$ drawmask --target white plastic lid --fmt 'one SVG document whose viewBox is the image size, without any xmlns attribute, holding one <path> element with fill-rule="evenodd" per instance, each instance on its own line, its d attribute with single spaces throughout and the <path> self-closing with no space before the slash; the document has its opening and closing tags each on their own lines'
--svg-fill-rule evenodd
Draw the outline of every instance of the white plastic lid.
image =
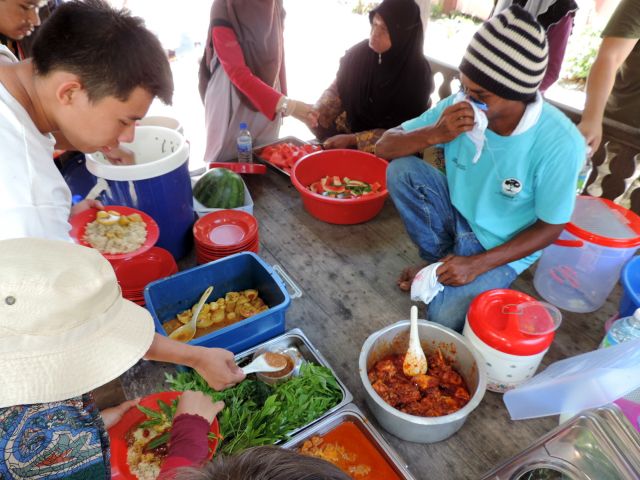
<svg viewBox="0 0 640 480">
<path fill-rule="evenodd" d="M 611 208 L 598 197 L 579 196 L 576 200 L 575 208 L 570 221 L 574 225 L 593 234 L 605 237 L 617 239 L 630 239 L 635 238 L 639 235 L 629 226 L 628 221 L 617 211 Z"/>
<path fill-rule="evenodd" d="M 542 417 L 567 412 L 577 412 L 607 404 L 626 395 L 640 386 L 640 338 L 630 341 L 555 362 L 543 371 L 504 395 L 503 400 L 513 420 Z"/>
<path fill-rule="evenodd" d="M 86 155 L 87 160 L 86 165 L 89 172 L 97 177 L 115 181 L 134 181 L 155 178 L 175 170 L 187 161 L 189 157 L 189 145 L 185 138 L 178 132 L 168 128 L 156 126 L 136 126 L 134 142 L 122 144 L 124 147 L 132 151 L 135 155 L 135 165 L 113 165 L 100 151 Z"/>
</svg>

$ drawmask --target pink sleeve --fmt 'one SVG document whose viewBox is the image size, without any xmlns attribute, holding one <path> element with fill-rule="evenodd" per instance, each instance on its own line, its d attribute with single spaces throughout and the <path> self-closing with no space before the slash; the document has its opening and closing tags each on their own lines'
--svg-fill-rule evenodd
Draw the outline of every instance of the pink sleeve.
<svg viewBox="0 0 640 480">
<path fill-rule="evenodd" d="M 563 60 L 570 35 L 571 35 L 573 24 L 573 14 L 568 14 L 557 23 L 549 27 L 547 34 L 549 49 L 549 58 L 546 72 L 540 87 L 541 92 L 546 91 L 552 84 L 556 82 L 559 77 Z"/>
<path fill-rule="evenodd" d="M 246 64 L 243 53 L 234 30 L 228 27 L 217 26 L 212 29 L 212 37 L 215 51 L 223 68 L 236 88 L 246 96 L 261 113 L 271 120 L 275 118 L 277 104 L 282 94 L 265 83 L 259 78 L 253 74 Z"/>
<path fill-rule="evenodd" d="M 159 479 L 172 479 L 176 468 L 187 466 L 198 466 L 205 462 L 209 454 L 208 439 L 208 433 L 211 425 L 202 417 L 198 415 L 182 414 L 174 418 L 170 436 L 168 456 L 163 463 Z"/>
</svg>

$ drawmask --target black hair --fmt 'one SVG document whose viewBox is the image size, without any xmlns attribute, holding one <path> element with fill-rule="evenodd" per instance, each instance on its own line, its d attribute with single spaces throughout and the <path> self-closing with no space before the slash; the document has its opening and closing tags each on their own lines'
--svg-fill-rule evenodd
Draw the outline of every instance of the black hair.
<svg viewBox="0 0 640 480">
<path fill-rule="evenodd" d="M 262 446 L 248 449 L 239 454 L 231 456 L 217 456 L 208 464 L 200 469 L 182 469 L 177 471 L 175 480 L 352 480 L 349 476 L 334 465 L 324 460 L 304 455 L 297 452 L 273 446 Z"/>
<path fill-rule="evenodd" d="M 66 71 L 78 76 L 91 101 L 96 101 L 111 95 L 125 102 L 136 87 L 141 87 L 167 104 L 171 103 L 173 91 L 173 78 L 167 57 L 158 39 L 145 27 L 142 19 L 131 16 L 127 10 L 116 10 L 103 0 L 73 0 L 60 5 L 38 31 L 33 46 L 33 63 L 38 75 L 45 76 L 54 71 Z"/>
</svg>

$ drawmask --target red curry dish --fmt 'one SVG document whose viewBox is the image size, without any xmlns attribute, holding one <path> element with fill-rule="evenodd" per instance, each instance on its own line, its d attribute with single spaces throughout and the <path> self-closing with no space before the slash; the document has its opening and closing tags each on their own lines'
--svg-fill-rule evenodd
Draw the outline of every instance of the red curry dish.
<svg viewBox="0 0 640 480">
<path fill-rule="evenodd" d="M 405 413 L 418 416 L 431 417 L 447 415 L 456 412 L 469 402 L 470 396 L 468 389 L 463 379 L 447 362 L 440 350 L 428 356 L 428 373 L 410 377 L 406 376 L 403 372 L 404 355 L 399 354 L 389 355 L 378 361 L 368 373 L 368 377 L 374 390 L 389 405 Z"/>
</svg>

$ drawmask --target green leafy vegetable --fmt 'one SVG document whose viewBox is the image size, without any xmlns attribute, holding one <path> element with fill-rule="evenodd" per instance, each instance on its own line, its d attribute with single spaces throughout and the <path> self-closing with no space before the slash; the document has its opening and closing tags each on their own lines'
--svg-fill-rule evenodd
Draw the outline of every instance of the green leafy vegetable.
<svg viewBox="0 0 640 480">
<path fill-rule="evenodd" d="M 336 379 L 328 368 L 308 363 L 301 365 L 300 375 L 284 383 L 273 386 L 254 380 L 245 380 L 236 386 L 221 392 L 217 392 L 210 388 L 204 379 L 194 371 L 180 372 L 174 376 L 166 375 L 167 381 L 175 391 L 198 390 L 210 395 L 214 401 L 224 400 L 226 407 L 218 416 L 222 440 L 217 450 L 225 454 L 233 454 L 253 446 L 268 445 L 287 439 L 290 432 L 314 420 L 339 403 L 342 399 L 342 393 Z"/>
</svg>

